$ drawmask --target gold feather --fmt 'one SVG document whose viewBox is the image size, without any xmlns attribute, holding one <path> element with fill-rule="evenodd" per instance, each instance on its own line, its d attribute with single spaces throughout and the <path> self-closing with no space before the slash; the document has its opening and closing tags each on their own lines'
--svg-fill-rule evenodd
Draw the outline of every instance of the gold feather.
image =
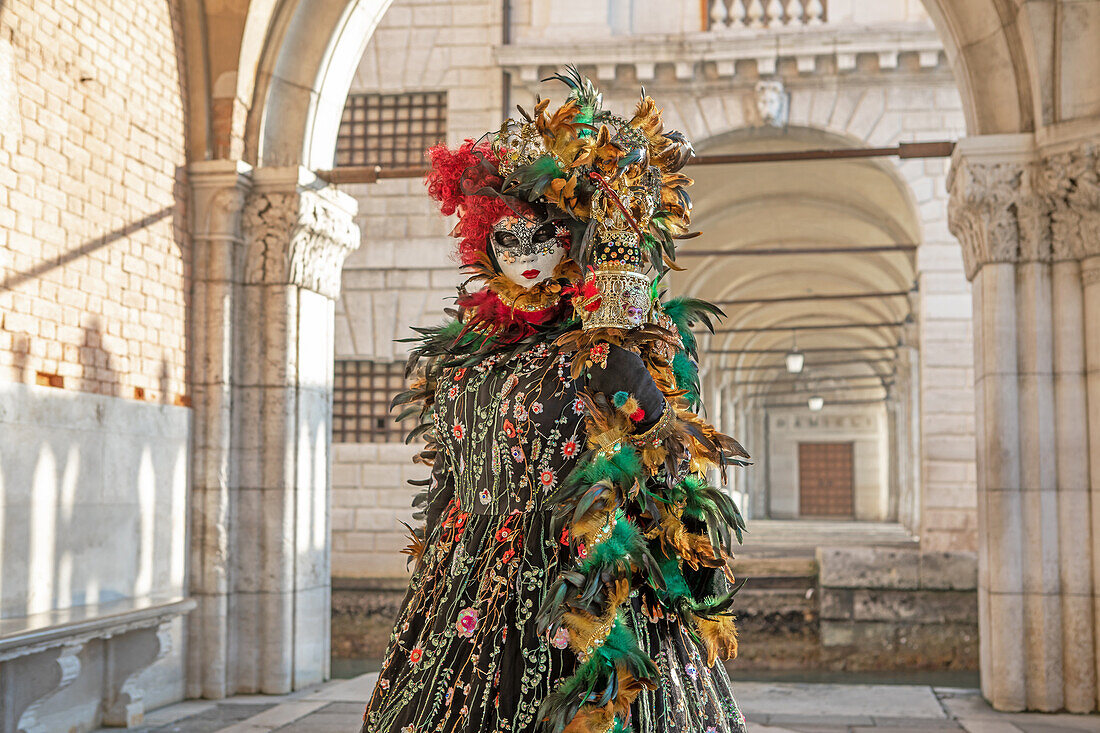
<svg viewBox="0 0 1100 733">
<path fill-rule="evenodd" d="M 738 637 L 736 625 L 732 616 L 720 616 L 714 619 L 696 617 L 696 624 L 707 652 L 708 666 L 712 666 L 718 658 L 731 659 L 736 658 L 738 651 Z"/>
</svg>

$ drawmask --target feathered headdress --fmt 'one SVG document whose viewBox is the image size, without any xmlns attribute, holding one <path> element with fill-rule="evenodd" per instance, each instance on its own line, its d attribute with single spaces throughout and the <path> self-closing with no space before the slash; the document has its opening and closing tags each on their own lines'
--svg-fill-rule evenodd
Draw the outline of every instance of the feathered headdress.
<svg viewBox="0 0 1100 733">
<path fill-rule="evenodd" d="M 664 132 L 660 109 L 650 97 L 643 95 L 629 121 L 603 108 L 602 97 L 593 83 L 572 66 L 552 77 L 571 88 L 566 102 L 551 112 L 548 100 L 538 100 L 532 114 L 520 108 L 522 120 L 507 119 L 498 131 L 477 142 L 468 140 L 455 152 L 439 146 L 429 150 L 432 169 L 428 176 L 429 192 L 441 203 L 444 214 L 459 213 L 461 220 L 453 233 L 460 238 L 460 258 L 465 265 L 476 261 L 485 250 L 491 225 L 518 201 L 549 204 L 567 214 L 574 233 L 570 257 L 589 276 L 575 288 L 574 306 L 585 328 L 635 328 L 655 319 L 647 270 L 659 276 L 675 265 L 675 241 L 688 235 L 691 201 L 685 189 L 692 181 L 679 172 L 695 152 L 689 142 L 677 131 Z"/>
</svg>

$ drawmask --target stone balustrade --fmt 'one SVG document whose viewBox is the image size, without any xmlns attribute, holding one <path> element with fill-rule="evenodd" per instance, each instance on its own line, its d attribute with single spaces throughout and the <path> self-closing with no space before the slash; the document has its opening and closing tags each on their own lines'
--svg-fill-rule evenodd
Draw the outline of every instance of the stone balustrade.
<svg viewBox="0 0 1100 733">
<path fill-rule="evenodd" d="M 709 24 L 708 29 L 714 32 L 724 32 L 729 30 L 811 26 L 823 24 L 826 19 L 826 5 L 824 0 L 710 0 L 707 20 Z"/>
</svg>

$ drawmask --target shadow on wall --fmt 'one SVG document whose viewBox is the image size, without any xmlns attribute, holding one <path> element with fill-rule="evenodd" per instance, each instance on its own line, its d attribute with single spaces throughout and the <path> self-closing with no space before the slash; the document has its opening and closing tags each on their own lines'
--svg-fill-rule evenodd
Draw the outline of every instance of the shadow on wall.
<svg viewBox="0 0 1100 733">
<path fill-rule="evenodd" d="M 179 205 L 174 204 L 110 232 L 101 237 L 94 238 L 77 247 L 62 254 L 58 258 L 44 261 L 25 271 L 12 274 L 0 282 L 0 289 L 12 289 L 49 271 L 65 265 L 100 249 L 118 240 L 129 236 L 175 214 Z"/>
<path fill-rule="evenodd" d="M 21 384 L 0 385 L 0 618 L 12 618 L 61 609 L 138 597 L 183 594 L 189 415 L 186 410 L 116 397 L 119 381 L 110 352 L 102 345 L 100 324 L 93 320 L 86 328 L 81 357 L 87 373 L 107 396 Z"/>
</svg>

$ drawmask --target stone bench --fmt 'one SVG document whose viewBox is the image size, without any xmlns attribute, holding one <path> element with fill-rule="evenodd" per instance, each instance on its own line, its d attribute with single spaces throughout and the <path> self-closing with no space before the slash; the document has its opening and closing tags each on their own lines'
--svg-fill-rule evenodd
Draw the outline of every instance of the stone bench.
<svg viewBox="0 0 1100 733">
<path fill-rule="evenodd" d="M 194 609 L 194 599 L 145 597 L 77 607 L 0 620 L 0 697 L 6 704 L 0 707 L 0 730 L 4 733 L 46 733 L 46 728 L 37 718 L 50 698 L 71 685 L 85 672 L 90 680 L 82 688 L 97 690 L 103 725 L 131 727 L 140 723 L 144 715 L 143 693 L 136 680 L 139 674 L 171 651 L 170 623 Z M 103 643 L 103 665 L 83 671 L 81 656 L 90 643 Z"/>
</svg>

